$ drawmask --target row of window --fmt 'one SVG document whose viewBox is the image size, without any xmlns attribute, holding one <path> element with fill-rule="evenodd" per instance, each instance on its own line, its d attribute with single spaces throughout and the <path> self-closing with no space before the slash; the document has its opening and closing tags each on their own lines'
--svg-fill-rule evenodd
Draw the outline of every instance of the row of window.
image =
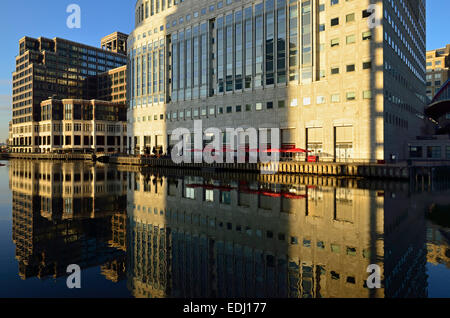
<svg viewBox="0 0 450 318">
<path fill-rule="evenodd" d="M 259 111 L 266 109 L 274 109 L 274 101 L 265 102 L 265 108 L 264 108 L 263 103 L 247 104 L 243 107 L 242 105 L 232 106 L 220 106 L 216 108 L 215 106 L 205 107 L 193 109 L 194 110 L 189 109 L 181 111 L 172 112 L 167 113 L 166 119 L 170 120 L 187 119 L 196 118 L 202 116 L 212 116 L 236 112 L 237 113 L 244 111 L 253 111 L 251 110 Z M 154 120 L 164 120 L 164 114 L 159 115 L 138 117 L 134 118 L 134 122 L 144 122 Z M 349 102 L 357 100 L 356 92 L 350 91 L 345 94 L 345 100 Z M 341 103 L 341 94 L 330 94 L 330 103 Z M 326 96 L 321 95 L 316 97 L 316 104 L 319 105 L 326 104 L 327 100 Z M 368 100 L 372 99 L 372 90 L 367 90 L 362 92 L 362 99 Z M 303 106 L 307 106 L 312 104 L 311 97 L 303 97 Z M 298 106 L 298 99 L 291 99 L 289 106 L 294 107 Z M 285 100 L 280 100 L 277 104 L 277 108 L 285 108 Z"/>
</svg>

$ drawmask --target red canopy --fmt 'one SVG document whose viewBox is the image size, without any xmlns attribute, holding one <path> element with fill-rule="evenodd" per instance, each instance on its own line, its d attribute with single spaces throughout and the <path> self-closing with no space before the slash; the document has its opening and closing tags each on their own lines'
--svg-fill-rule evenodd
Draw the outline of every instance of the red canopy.
<svg viewBox="0 0 450 318">
<path fill-rule="evenodd" d="M 287 153 L 305 153 L 312 152 L 304 149 L 298 148 L 294 148 L 284 151 Z"/>
<path fill-rule="evenodd" d="M 262 152 L 269 153 L 279 153 L 284 152 L 280 149 L 268 149 Z"/>
</svg>

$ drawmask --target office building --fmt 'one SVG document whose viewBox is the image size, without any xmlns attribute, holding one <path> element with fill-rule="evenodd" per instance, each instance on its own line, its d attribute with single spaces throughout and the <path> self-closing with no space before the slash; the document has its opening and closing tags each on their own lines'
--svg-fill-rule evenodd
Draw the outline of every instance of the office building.
<svg viewBox="0 0 450 318">
<path fill-rule="evenodd" d="M 446 47 L 434 50 L 427 51 L 426 56 L 426 67 L 427 93 L 427 97 L 431 100 L 435 97 L 442 85 L 447 81 L 449 77 L 450 65 L 449 57 L 450 51 L 450 45 L 447 45 Z"/>
<path fill-rule="evenodd" d="M 92 80 L 97 81 L 97 99 L 104 101 L 110 101 L 116 103 L 126 104 L 126 77 L 127 69 L 126 65 L 102 73 L 97 76 L 93 77 Z"/>
<path fill-rule="evenodd" d="M 39 153 L 60 152 L 76 152 L 85 153 L 90 152 L 94 153 L 98 152 L 103 153 L 126 153 L 127 141 L 126 104 L 95 100 L 88 101 L 86 100 L 66 99 L 62 100 L 52 99 L 41 102 L 41 121 L 35 125 L 35 138 L 34 142 L 35 148 Z"/>
<path fill-rule="evenodd" d="M 19 54 L 16 58 L 16 69 L 13 75 L 13 138 L 12 146 L 14 152 L 38 152 L 38 146 L 35 142 L 36 138 L 36 127 L 41 120 L 41 102 L 52 97 L 60 99 L 80 99 L 89 100 L 98 98 L 98 81 L 88 79 L 126 64 L 126 56 L 117 49 L 109 51 L 58 38 L 48 39 L 43 37 L 36 39 L 24 36 L 19 42 Z"/>
<path fill-rule="evenodd" d="M 127 53 L 127 41 L 128 35 L 120 32 L 115 32 L 115 33 L 108 35 L 101 39 L 101 48 L 108 51 L 112 52 L 119 53 L 126 55 Z"/>
<path fill-rule="evenodd" d="M 224 128 L 251 127 L 261 131 L 271 128 L 280 128 L 280 145 L 284 148 L 300 147 L 311 151 L 325 161 L 382 161 L 392 158 L 403 159 L 407 157 L 406 142 L 420 134 L 426 98 L 425 71 L 425 0 L 399 1 L 381 0 L 375 1 L 377 11 L 372 15 L 369 5 L 374 1 L 314 0 L 293 1 L 277 0 L 255 1 L 248 0 L 182 1 L 139 0 L 136 4 L 136 27 L 128 38 L 129 75 L 128 96 L 130 103 L 128 118 L 130 123 L 129 138 L 135 153 L 142 153 L 147 148 L 160 147 L 166 152 L 173 141 L 169 141 L 173 130 L 181 127 L 193 130 L 194 120 L 202 120 L 204 129 L 211 127 Z M 229 136 L 224 136 L 225 143 L 230 143 Z"/>
</svg>

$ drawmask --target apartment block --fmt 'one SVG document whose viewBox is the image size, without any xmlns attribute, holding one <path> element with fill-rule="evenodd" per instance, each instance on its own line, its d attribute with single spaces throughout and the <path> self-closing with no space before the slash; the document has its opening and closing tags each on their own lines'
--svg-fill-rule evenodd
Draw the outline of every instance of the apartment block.
<svg viewBox="0 0 450 318">
<path fill-rule="evenodd" d="M 98 82 L 88 79 L 126 64 L 127 60 L 124 54 L 93 47 L 58 38 L 50 39 L 41 37 L 37 39 L 24 36 L 19 42 L 19 54 L 16 58 L 16 70 L 13 74 L 13 133 L 12 146 L 14 152 L 35 152 L 40 149 L 35 143 L 36 137 L 35 132 L 41 120 L 41 102 L 52 97 L 60 99 L 80 99 L 89 100 L 98 98 Z"/>
<path fill-rule="evenodd" d="M 138 0 L 135 9 L 135 28 L 128 38 L 128 57 L 129 141 L 134 153 L 143 153 L 146 149 L 156 147 L 168 151 L 176 142 L 170 138 L 174 129 L 186 127 L 192 134 L 195 120 L 202 120 L 203 128 L 216 127 L 224 132 L 226 128 L 255 128 L 259 134 L 274 127 L 280 130 L 279 144 L 284 149 L 299 147 L 310 151 L 324 161 L 351 161 L 372 162 L 407 158 L 406 141 L 420 135 L 426 98 L 425 39 L 425 1 L 358 0 L 265 0 L 220 1 L 192 0 L 178 1 Z M 223 133 L 224 142 L 229 145 L 231 137 Z M 269 147 L 274 142 L 270 139 L 266 142 Z"/>
</svg>

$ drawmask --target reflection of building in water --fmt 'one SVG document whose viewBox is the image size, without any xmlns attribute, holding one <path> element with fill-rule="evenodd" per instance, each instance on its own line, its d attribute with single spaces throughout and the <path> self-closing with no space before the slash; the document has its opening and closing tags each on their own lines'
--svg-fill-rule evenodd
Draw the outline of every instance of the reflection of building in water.
<svg viewBox="0 0 450 318">
<path fill-rule="evenodd" d="M 385 217 L 384 232 L 384 249 L 385 297 L 427 297 L 426 255 L 427 255 L 425 242 L 426 230 L 424 201 L 405 192 L 396 193 L 387 191 L 384 195 L 384 213 Z"/>
<path fill-rule="evenodd" d="M 423 215 L 414 210 L 405 216 L 402 209 L 392 210 L 398 203 L 381 192 L 359 189 L 296 185 L 287 186 L 252 182 L 222 182 L 195 177 L 180 179 L 130 174 L 128 200 L 129 230 L 128 253 L 128 287 L 136 297 L 372 297 L 423 295 L 426 290 L 425 279 L 396 274 L 400 271 L 425 276 L 424 226 Z M 369 290 L 364 283 L 369 275 L 366 271 L 369 264 L 380 264 L 386 284 L 382 289 Z M 412 240 L 405 239 L 397 246 L 398 233 L 396 227 L 402 229 L 406 226 L 415 230 L 417 234 Z M 412 252 L 417 261 L 409 272 L 409 264 L 404 262 Z"/>
<path fill-rule="evenodd" d="M 127 219 L 126 210 L 122 210 L 121 212 L 113 214 L 111 218 L 111 223 L 112 229 L 111 233 L 112 237 L 109 241 L 110 246 L 122 251 L 126 252 L 126 239 Z M 101 266 L 101 270 L 103 275 L 110 280 L 114 282 L 120 281 L 126 278 L 126 255 L 123 255 L 123 257 L 116 259 L 105 264 Z"/>
<path fill-rule="evenodd" d="M 84 268 L 104 264 L 111 269 L 120 268 L 113 266 L 114 262 L 123 263 L 125 246 L 124 235 L 126 224 L 125 212 L 126 192 L 126 175 L 103 166 L 90 166 L 79 163 L 56 163 L 13 160 L 10 164 L 10 181 L 13 197 L 13 240 L 16 246 L 16 257 L 19 263 L 19 275 L 24 279 L 35 276 L 42 278 L 49 276 L 57 277 L 66 274 L 66 269 L 69 264 L 77 264 Z M 115 271 L 120 274 L 122 268 Z"/>
<path fill-rule="evenodd" d="M 444 229 L 439 226 L 435 225 L 430 222 L 427 227 L 427 259 L 428 263 L 435 265 L 441 264 L 447 266 L 445 267 L 450 268 L 450 234 L 448 231 L 442 232 Z"/>
</svg>

